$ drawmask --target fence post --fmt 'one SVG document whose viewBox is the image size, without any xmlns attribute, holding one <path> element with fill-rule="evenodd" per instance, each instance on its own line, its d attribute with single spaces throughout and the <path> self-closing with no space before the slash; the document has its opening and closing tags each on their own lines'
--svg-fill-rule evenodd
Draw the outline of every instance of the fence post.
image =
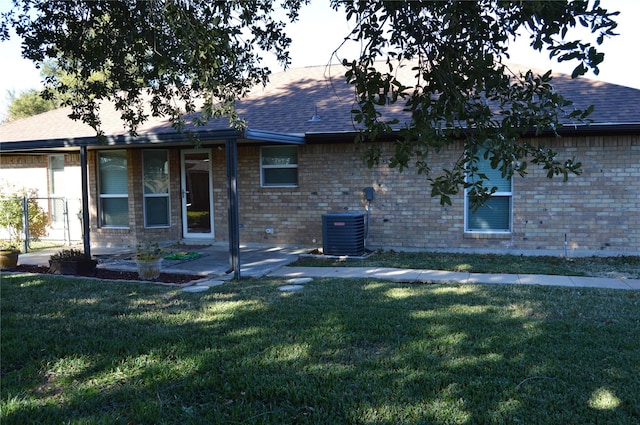
<svg viewBox="0 0 640 425">
<path fill-rule="evenodd" d="M 22 213 L 23 235 L 23 249 L 24 253 L 28 253 L 29 237 L 28 204 L 26 196 L 22 196 L 22 207 L 23 215 Z"/>
<path fill-rule="evenodd" d="M 65 244 L 71 244 L 70 223 L 68 208 L 68 201 L 67 196 L 61 199 L 63 199 L 63 212 L 64 232 Z"/>
</svg>

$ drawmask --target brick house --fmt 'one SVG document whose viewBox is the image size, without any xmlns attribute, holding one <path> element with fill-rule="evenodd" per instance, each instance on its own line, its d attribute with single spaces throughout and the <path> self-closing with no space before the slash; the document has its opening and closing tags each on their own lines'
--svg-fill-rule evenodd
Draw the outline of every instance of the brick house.
<svg viewBox="0 0 640 425">
<path fill-rule="evenodd" d="M 350 112 L 355 97 L 336 70 L 332 79 L 327 67 L 308 67 L 273 75 L 267 88 L 259 88 L 237 104 L 238 113 L 248 121 L 247 131 L 230 130 L 226 120 L 213 121 L 202 127 L 191 127 L 199 142 L 173 130 L 166 121 L 152 119 L 139 128 L 137 137 L 128 136 L 113 110 L 103 109 L 102 118 L 107 142 L 99 144 L 89 126 L 67 119 L 68 110 L 60 109 L 0 126 L 0 180 L 43 186 L 50 195 L 56 167 L 73 193 L 82 192 L 80 181 L 86 180 L 87 228 L 92 246 L 132 244 L 143 240 L 228 242 L 237 228 L 242 243 L 322 247 L 324 213 L 353 212 L 365 215 L 367 226 L 366 243 L 369 248 L 558 254 L 640 254 L 640 90 L 561 75 L 554 76 L 555 88 L 582 108 L 592 103 L 596 107 L 591 125 L 564 125 L 558 138 L 548 134 L 537 138 L 563 157 L 575 157 L 583 163 L 583 174 L 563 183 L 561 179 L 547 179 L 543 170 L 530 166 L 528 177 L 502 181 L 489 206 L 472 214 L 463 193 L 452 199 L 452 205 L 444 207 L 432 197 L 425 177 L 410 169 L 401 173 L 384 165 L 369 169 L 364 161 L 364 146 L 353 143 L 355 131 Z M 460 155 L 462 143 L 454 144 L 431 159 L 432 170 L 448 166 Z M 390 155 L 393 145 L 382 141 L 383 158 Z M 402 117 L 401 109 L 388 109 L 387 117 Z M 367 200 L 365 188 L 373 188 L 373 199 Z"/>
</svg>

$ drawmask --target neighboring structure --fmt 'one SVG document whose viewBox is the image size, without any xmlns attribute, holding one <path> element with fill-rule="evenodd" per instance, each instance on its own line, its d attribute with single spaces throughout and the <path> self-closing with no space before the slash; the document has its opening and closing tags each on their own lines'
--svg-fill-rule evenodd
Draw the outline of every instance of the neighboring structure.
<svg viewBox="0 0 640 425">
<path fill-rule="evenodd" d="M 409 169 L 401 173 L 384 165 L 369 169 L 364 161 L 364 146 L 354 143 L 355 130 L 350 113 L 355 99 L 351 88 L 343 83 L 338 65 L 332 71 L 325 67 L 300 68 L 274 75 L 266 89 L 259 88 L 237 104 L 238 113 L 248 121 L 248 131 L 229 130 L 227 120 L 214 121 L 203 127 L 191 128 L 200 140 L 196 143 L 173 130 L 167 122 L 153 119 L 138 129 L 139 137 L 128 136 L 114 111 L 104 110 L 102 116 L 107 142 L 99 144 L 89 126 L 69 120 L 65 108 L 0 126 L 0 180 L 34 184 L 47 177 L 47 192 L 52 194 L 55 171 L 63 168 L 67 184 L 74 182 L 73 192 L 80 191 L 82 149 L 86 149 L 89 232 L 92 246 L 132 244 L 143 240 L 229 241 L 229 229 L 239 228 L 242 243 L 322 247 L 322 214 L 337 212 L 360 212 L 367 215 L 367 247 L 424 250 L 462 250 L 581 255 L 598 254 L 640 254 L 640 90 L 561 75 L 553 77 L 557 90 L 583 108 L 594 103 L 593 124 L 563 126 L 559 138 L 547 135 L 537 139 L 565 157 L 575 156 L 583 165 L 583 174 L 563 183 L 561 178 L 547 179 L 544 171 L 530 165 L 527 178 L 514 177 L 512 181 L 492 180 L 500 189 L 483 209 L 474 214 L 469 209 L 463 193 L 452 199 L 452 205 L 444 207 L 430 195 L 430 186 L 424 177 Z M 460 142 L 432 157 L 431 168 L 435 170 L 451 165 L 463 149 Z M 229 226 L 235 201 L 227 183 L 236 181 L 228 172 L 237 166 L 237 222 Z M 391 154 L 392 143 L 382 143 L 383 159 Z M 373 188 L 373 200 L 366 200 L 364 189 Z M 389 116 L 403 117 L 399 108 L 388 111 Z M 232 155 L 237 142 L 237 157 Z"/>
</svg>

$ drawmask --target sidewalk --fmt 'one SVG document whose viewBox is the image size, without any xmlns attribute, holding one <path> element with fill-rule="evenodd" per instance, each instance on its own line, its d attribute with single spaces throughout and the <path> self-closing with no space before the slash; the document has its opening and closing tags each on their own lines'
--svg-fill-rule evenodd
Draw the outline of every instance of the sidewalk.
<svg viewBox="0 0 640 425">
<path fill-rule="evenodd" d="M 241 278 L 259 278 L 264 276 L 290 279 L 306 277 L 315 278 L 372 278 L 396 282 L 463 283 L 541 285 L 549 286 L 580 287 L 640 290 L 640 279 L 519 274 L 486 274 L 410 269 L 359 267 L 292 267 L 287 265 L 298 259 L 299 255 L 305 253 L 305 249 L 274 247 L 244 247 L 240 249 Z M 225 272 L 229 269 L 228 246 L 223 244 L 200 247 L 197 251 L 201 256 L 194 260 L 164 260 L 163 272 L 195 274 L 223 280 L 233 277 Z M 135 271 L 136 265 L 132 258 L 133 253 L 128 249 L 100 248 L 92 250 L 93 256 L 99 259 L 99 267 L 120 270 Z M 57 250 L 52 250 L 21 254 L 18 261 L 22 264 L 48 265 L 48 257 Z"/>
<path fill-rule="evenodd" d="M 428 270 L 385 268 L 346 267 L 287 267 L 276 269 L 268 275 L 272 277 L 279 277 L 292 279 L 305 277 L 316 278 L 324 277 L 339 278 L 373 278 L 396 282 L 461 283 L 511 284 L 557 286 L 640 290 L 640 279 L 627 279 L 569 276 L 518 274 L 490 274 L 468 273 Z"/>
</svg>

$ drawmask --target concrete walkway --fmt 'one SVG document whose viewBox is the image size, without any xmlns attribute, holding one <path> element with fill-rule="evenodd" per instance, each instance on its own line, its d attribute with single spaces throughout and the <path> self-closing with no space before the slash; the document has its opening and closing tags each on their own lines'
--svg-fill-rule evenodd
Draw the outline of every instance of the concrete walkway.
<svg viewBox="0 0 640 425">
<path fill-rule="evenodd" d="M 340 278 L 372 278 L 398 282 L 418 282 L 441 283 L 453 282 L 462 283 L 507 284 L 539 285 L 554 286 L 623 289 L 640 290 L 640 279 L 566 276 L 519 274 L 488 274 L 409 269 L 353 267 L 282 267 L 270 273 L 269 277 L 294 278 L 310 277 L 315 278 L 325 277 Z"/>
<path fill-rule="evenodd" d="M 228 244 L 212 244 L 210 245 L 186 245 L 166 250 L 171 253 L 182 252 L 196 252 L 200 255 L 197 259 L 177 260 L 163 260 L 162 271 L 168 273 L 179 273 L 231 279 L 234 274 L 228 275 L 230 260 L 229 262 Z M 296 248 L 240 246 L 240 264 L 241 278 L 259 278 L 278 268 L 296 261 L 300 255 L 308 251 L 308 249 Z M 98 260 L 98 268 L 106 268 L 111 270 L 138 271 L 134 259 L 134 251 L 129 247 L 97 247 L 92 250 L 92 257 Z M 45 250 L 31 252 L 19 255 L 19 264 L 23 264 L 47 266 L 50 255 L 64 248 L 53 248 Z"/>
<path fill-rule="evenodd" d="M 490 274 L 468 273 L 428 270 L 363 267 L 292 267 L 288 266 L 308 250 L 297 248 L 263 247 L 245 247 L 240 251 L 241 278 L 259 278 L 264 276 L 289 279 L 300 278 L 372 278 L 397 282 L 462 283 L 511 284 L 581 287 L 640 290 L 640 279 L 564 276 L 520 274 Z M 163 261 L 163 272 L 197 274 L 217 281 L 229 279 L 233 276 L 226 273 L 229 267 L 228 245 L 216 244 L 195 249 L 200 255 L 198 259 L 180 261 L 168 260 Z M 120 270 L 137 270 L 131 249 L 117 248 L 101 248 L 92 250 L 94 257 L 99 259 L 99 267 Z M 49 256 L 60 249 L 20 254 L 19 263 L 24 264 L 47 265 Z"/>
</svg>

